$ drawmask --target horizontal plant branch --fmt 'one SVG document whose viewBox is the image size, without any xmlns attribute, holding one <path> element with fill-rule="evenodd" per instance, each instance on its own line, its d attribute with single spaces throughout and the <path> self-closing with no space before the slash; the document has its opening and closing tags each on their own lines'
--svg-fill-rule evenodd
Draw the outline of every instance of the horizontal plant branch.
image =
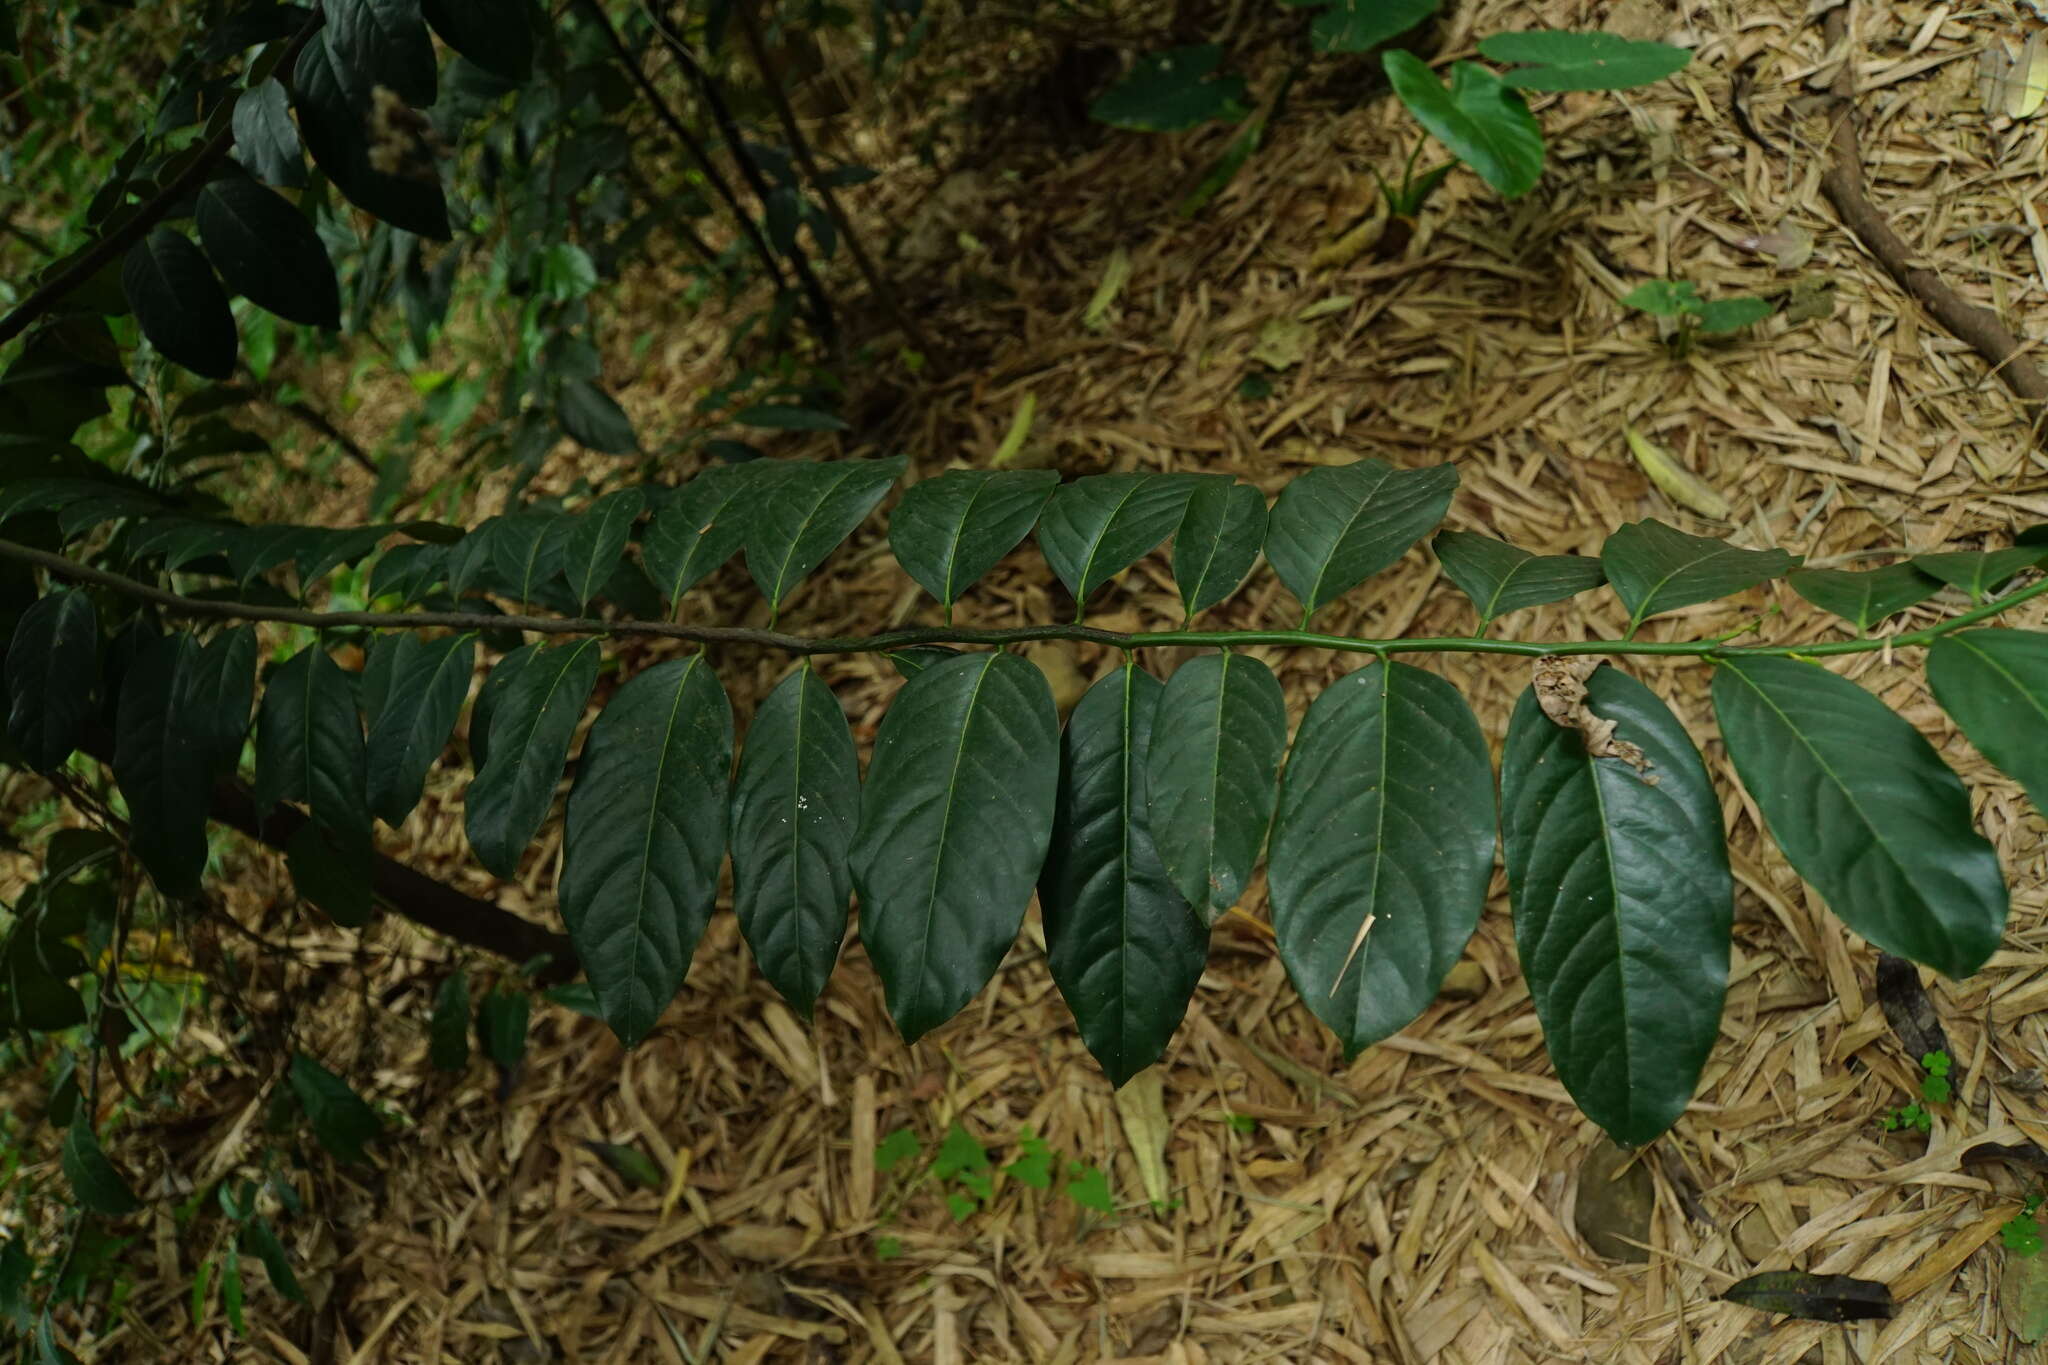
<svg viewBox="0 0 2048 1365">
<path fill-rule="evenodd" d="M 769 630 L 666 622 L 437 611 L 401 612 L 332 611 L 191 598 L 17 542 L 0 539 L 0 560 L 14 560 L 66 579 L 146 602 L 179 619 L 270 622 L 326 629 L 523 631 L 541 635 L 667 638 L 708 645 L 749 645 L 800 655 L 878 653 L 929 645 L 1005 645 L 1051 640 L 1093 643 L 1116 649 L 1255 646 L 1318 648 L 1380 656 L 1411 653 L 1477 653 L 1519 656 L 1630 655 L 1707 658 L 1826 657 L 1926 646 L 1946 634 L 1991 619 L 2020 604 L 2048 594 L 2048 578 L 1916 631 L 1803 644 L 1736 646 L 1721 638 L 1695 641 L 1646 641 L 1624 638 L 1565 641 L 1531 641 L 1459 636 L 1388 638 L 1350 637 L 1296 629 L 1121 632 L 1072 623 L 993 628 L 956 626 L 912 627 L 863 636 L 800 636 Z"/>
</svg>

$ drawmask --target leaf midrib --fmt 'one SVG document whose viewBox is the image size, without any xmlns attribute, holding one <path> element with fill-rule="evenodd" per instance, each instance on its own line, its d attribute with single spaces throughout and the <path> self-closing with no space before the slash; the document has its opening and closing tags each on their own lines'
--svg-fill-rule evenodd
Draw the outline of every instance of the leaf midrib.
<svg viewBox="0 0 2048 1365">
<path fill-rule="evenodd" d="M 1366 511 L 1369 505 L 1392 477 L 1395 471 L 1389 466 L 1383 470 L 1368 470 L 1368 474 L 1377 476 L 1371 488 L 1364 491 L 1347 517 L 1343 528 L 1332 541 L 1316 572 L 1305 607 L 1312 612 L 1325 603 L 1321 598 L 1322 586 L 1346 539 Z"/>
<path fill-rule="evenodd" d="M 958 792 L 958 776 L 962 764 L 980 693 L 1000 653 L 991 653 L 979 672 L 967 697 L 955 750 L 946 785 L 946 795 L 932 868 L 925 898 L 924 921 L 918 944 L 918 965 L 912 999 L 907 1004 L 921 1003 L 929 980 L 929 973 L 924 969 L 929 957 L 933 923 L 939 898 L 938 889 L 951 850 L 947 838 Z M 905 1014 L 914 1016 L 914 1012 L 906 1007 Z"/>
<path fill-rule="evenodd" d="M 822 487 L 819 494 L 803 517 L 794 534 L 788 538 L 775 578 L 770 603 L 771 608 L 778 607 L 788 590 L 787 579 L 790 566 L 803 539 L 828 503 L 856 472 L 850 468 L 837 472 L 830 482 Z"/>
<path fill-rule="evenodd" d="M 643 843 L 633 907 L 633 931 L 628 980 L 639 982 L 642 950 L 646 937 L 642 930 L 647 914 L 647 886 L 653 862 L 653 846 L 661 804 L 661 796 L 668 769 L 668 759 L 677 719 L 696 668 L 702 663 L 703 654 L 691 656 L 676 686 L 665 725 L 646 806 Z"/>
</svg>

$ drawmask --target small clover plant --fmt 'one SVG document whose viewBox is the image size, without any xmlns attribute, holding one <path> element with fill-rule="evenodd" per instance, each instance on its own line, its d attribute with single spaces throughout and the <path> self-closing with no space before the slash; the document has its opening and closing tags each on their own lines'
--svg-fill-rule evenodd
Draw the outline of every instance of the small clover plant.
<svg viewBox="0 0 2048 1365">
<path fill-rule="evenodd" d="M 1710 300 L 1702 298 L 1692 281 L 1653 280 L 1637 287 L 1621 299 L 1625 305 L 1661 318 L 1675 319 L 1677 325 L 1668 342 L 1675 356 L 1688 354 L 1698 335 L 1729 335 L 1765 319 L 1775 310 L 1770 300 L 1757 297 L 1740 297 Z"/>
</svg>

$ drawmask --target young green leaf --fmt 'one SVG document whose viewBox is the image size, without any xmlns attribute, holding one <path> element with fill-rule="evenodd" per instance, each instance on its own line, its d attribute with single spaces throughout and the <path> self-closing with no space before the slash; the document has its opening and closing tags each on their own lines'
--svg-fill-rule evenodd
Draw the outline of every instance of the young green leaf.
<svg viewBox="0 0 2048 1365">
<path fill-rule="evenodd" d="M 374 81 L 359 84 L 351 73 L 344 72 L 331 54 L 331 42 L 323 36 L 307 43 L 301 51 L 292 75 L 293 99 L 301 135 L 314 160 L 340 192 L 359 207 L 398 228 L 444 242 L 450 238 L 446 202 L 437 177 L 389 173 L 373 165 L 365 129 L 372 115 Z"/>
<path fill-rule="evenodd" d="M 1607 575 L 1599 559 L 1577 555 L 1539 556 L 1486 536 L 1470 532 L 1443 531 L 1431 542 L 1447 577 L 1473 601 L 1483 627 L 1510 611 L 1561 601 L 1604 583 Z"/>
<path fill-rule="evenodd" d="M 419 0 L 322 0 L 327 22 L 321 34 L 335 65 L 351 88 L 388 87 L 411 106 L 422 108 L 434 105 L 436 94 L 436 66 L 430 38 L 420 14 Z"/>
<path fill-rule="evenodd" d="M 1646 280 L 1620 299 L 1623 304 L 1659 317 L 1676 317 L 1689 313 L 1697 313 L 1701 305 L 1696 285 L 1689 280 Z"/>
<path fill-rule="evenodd" d="M 763 701 L 748 736 L 732 792 L 733 905 L 742 931 L 766 978 L 807 1019 L 833 968 L 846 930 L 852 885 L 846 859 L 859 821 L 861 800 L 858 759 L 847 719 L 829 686 L 809 667 L 799 667 Z"/>
<path fill-rule="evenodd" d="M 1049 470 L 1003 471 L 961 469 L 923 480 L 908 489 L 889 518 L 890 547 L 905 571 L 944 605 L 949 606 L 1027 536 L 1059 483 L 1058 473 Z"/>
<path fill-rule="evenodd" d="M 444 981 L 437 992 L 429 1027 L 429 1057 L 435 1069 L 446 1072 L 459 1072 L 467 1067 L 469 1056 L 469 984 L 466 971 L 458 966 Z"/>
<path fill-rule="evenodd" d="M 2048 547 L 2022 545 L 1994 551 L 1937 553 L 1914 556 L 1910 563 L 1916 568 L 1966 592 L 1973 602 L 1981 601 L 1997 592 L 2015 575 L 2048 559 Z"/>
<path fill-rule="evenodd" d="M 1798 595 L 1819 608 L 1852 623 L 1860 635 L 1870 632 L 1879 622 L 1934 595 L 1940 589 L 1940 581 L 1907 562 L 1867 571 L 1853 571 L 1801 568 L 1790 574 L 1786 582 Z"/>
<path fill-rule="evenodd" d="M 625 487 L 601 498 L 576 518 L 562 548 L 570 590 L 584 607 L 594 600 L 619 563 L 632 528 L 644 505 L 644 496 L 638 487 Z"/>
<path fill-rule="evenodd" d="M 1187 130 L 1214 119 L 1237 119 L 1245 113 L 1246 83 L 1241 76 L 1216 74 L 1224 53 L 1218 44 L 1180 47 L 1139 57 L 1130 72 L 1092 103 L 1089 116 L 1098 122 L 1138 131 L 1169 132 Z"/>
<path fill-rule="evenodd" d="M 1185 475 L 1146 473 L 1115 473 L 1083 477 L 1054 490 L 1036 531 L 1044 556 L 1079 604 L 1084 604 L 1093 591 L 1155 548 L 1179 523 L 1197 480 Z"/>
<path fill-rule="evenodd" d="M 1688 50 L 1656 42 L 1630 40 L 1611 33 L 1540 31 L 1493 34 L 1479 41 L 1479 52 L 1490 60 L 1517 67 L 1504 75 L 1507 84 L 1521 89 L 1551 91 L 1585 91 L 1626 89 L 1655 83 L 1687 67 L 1691 56 Z"/>
<path fill-rule="evenodd" d="M 308 182 L 298 132 L 289 115 L 286 90 L 274 76 L 238 95 L 232 117 L 235 157 L 256 179 L 271 185 L 302 189 Z"/>
<path fill-rule="evenodd" d="M 527 658 L 495 702 L 489 717 L 489 754 L 478 769 L 467 795 L 465 825 L 470 844 L 485 867 L 501 877 L 515 877 L 521 856 L 545 820 L 585 704 L 595 683 L 601 658 L 600 642 L 595 638 L 541 649 Z M 638 682 L 656 671 L 650 670 L 631 681 Z"/>
<path fill-rule="evenodd" d="M 202 376 L 222 381 L 232 376 L 239 341 L 228 299 L 201 250 L 177 231 L 160 225 L 127 252 L 122 271 L 122 288 L 144 335 L 165 357 Z"/>
<path fill-rule="evenodd" d="M 1996 852 L 1972 825 L 1967 790 L 1918 731 L 1869 692 L 1813 663 L 1779 658 L 1720 659 L 1712 681 L 1713 701 L 1730 757 L 1786 858 L 1851 928 L 1880 948 L 1958 978 L 1978 970 L 1999 943 L 2009 906 Z"/>
<path fill-rule="evenodd" d="M 655 512 L 642 543 L 642 559 L 664 599 L 673 602 L 725 563 L 742 545 L 746 532 L 744 510 L 753 481 L 776 469 L 766 461 L 709 467 L 677 491 Z"/>
<path fill-rule="evenodd" d="M 1013 942 L 1048 847 L 1055 803 L 1059 731 L 1056 711 L 1043 672 L 1018 656 L 996 652 L 964 654 L 927 668 L 906 682 L 880 727 L 866 781 L 851 867 L 860 900 L 863 941 L 881 976 L 891 1013 L 905 1039 L 914 1041 L 956 1014 L 986 983 Z"/>
<path fill-rule="evenodd" d="M 1376 47 L 1416 27 L 1439 10 L 1442 0 L 1338 0 L 1314 19 L 1311 26 L 1312 46 L 1319 52 L 1361 53 Z M 1311 3 L 1317 0 L 1285 0 L 1291 4 Z"/>
<path fill-rule="evenodd" d="M 1782 550 L 1746 550 L 1717 539 L 1692 536 L 1651 518 L 1619 527 L 1603 543 L 1601 561 L 1611 585 L 1630 614 L 1630 633 L 1650 616 L 1727 596 L 1790 572 L 1799 560 Z"/>
<path fill-rule="evenodd" d="M 1941 706 L 1955 719 L 1973 745 L 2002 770 L 2023 783 L 2037 810 L 2048 811 L 2048 752 L 2039 741 L 2048 725 L 2048 633 L 1989 627 L 1949 634 L 1936 640 L 1926 659 L 1927 678 Z"/>
<path fill-rule="evenodd" d="M 273 1289 L 290 1302 L 305 1303 L 306 1297 L 293 1271 L 286 1251 L 267 1221 L 259 1217 L 245 1224 L 241 1233 L 241 1241 L 244 1249 L 255 1254 L 264 1266 Z"/>
<path fill-rule="evenodd" d="M 1425 129 L 1504 197 L 1514 199 L 1530 191 L 1540 178 L 1545 158 L 1541 128 L 1521 97 L 1498 75 L 1471 62 L 1454 63 L 1450 88 L 1445 88 L 1422 59 L 1398 47 L 1382 54 L 1382 65 L 1398 97 Z"/>
<path fill-rule="evenodd" d="M 6 679 L 10 700 L 6 732 L 29 766 L 45 772 L 61 767 L 81 742 L 94 711 L 99 679 L 100 634 L 97 612 L 88 593 L 75 590 L 57 590 L 37 601 L 20 616 L 6 649 Z"/>
<path fill-rule="evenodd" d="M 371 865 L 366 844 L 353 840 L 345 842 L 317 821 L 307 821 L 291 835 L 286 848 L 286 865 L 297 893 L 343 927 L 362 928 L 368 921 L 372 907 Z"/>
<path fill-rule="evenodd" d="M 639 1188 L 658 1191 L 663 1190 L 668 1182 L 658 1164 L 639 1148 L 628 1145 L 585 1140 L 583 1146 L 602 1160 L 605 1165 L 629 1184 Z"/>
<path fill-rule="evenodd" d="M 1207 959 L 1208 929 L 1173 885 L 1151 837 L 1146 777 L 1161 683 L 1129 662 L 1092 685 L 1074 709 L 1064 733 L 1051 852 L 1038 879 L 1050 970 L 1090 1052 L 1117 1087 L 1160 1058 L 1185 1014 Z"/>
<path fill-rule="evenodd" d="M 287 1072 L 288 1084 L 307 1116 L 322 1147 L 343 1162 L 360 1162 L 366 1158 L 365 1146 L 382 1134 L 383 1126 L 375 1111 L 341 1077 L 303 1053 L 294 1053 Z"/>
<path fill-rule="evenodd" d="M 455 51 L 485 70 L 508 80 L 524 83 L 531 74 L 534 54 L 530 0 L 422 0 L 422 12 L 436 35 Z"/>
<path fill-rule="evenodd" d="M 1475 929 L 1491 875 L 1496 842 L 1492 767 L 1484 737 L 1463 697 L 1443 679 L 1413 666 L 1383 661 L 1339 679 L 1316 699 L 1304 720 L 1282 779 L 1268 871 L 1275 935 L 1282 960 L 1304 1003 L 1336 1033 L 1348 1057 L 1407 1026 L 1429 1003 Z"/>
<path fill-rule="evenodd" d="M 325 247 L 307 218 L 281 195 L 246 177 L 224 176 L 209 182 L 199 193 L 195 219 L 205 251 L 228 288 L 278 316 L 294 322 L 330 329 L 340 326 L 340 298 L 335 273 Z"/>
<path fill-rule="evenodd" d="M 166 897 L 194 894 L 206 859 L 205 823 L 211 799 L 205 733 L 191 723 L 182 702 L 180 678 L 200 649 L 193 636 L 182 632 L 144 641 L 119 683 L 113 775 L 130 811 L 129 845 Z"/>
<path fill-rule="evenodd" d="M 105 1154 L 85 1114 L 79 1111 L 73 1118 L 62 1147 L 60 1165 L 80 1204 L 93 1213 L 114 1217 L 126 1215 L 142 1207 L 118 1169 Z"/>
<path fill-rule="evenodd" d="M 634 676 L 621 687 L 591 727 L 567 809 L 560 900 L 563 917 L 610 1027 L 629 1048 L 647 1036 L 679 989 L 715 901 L 726 844 L 733 737 L 732 711 L 715 673 L 702 653 L 658 664 Z"/>
<path fill-rule="evenodd" d="M 1620 1144 L 1642 1145 L 1667 1129 L 1685 1109 L 1717 1035 L 1728 973 L 1733 889 L 1718 801 L 1703 763 L 1679 721 L 1650 690 L 1617 669 L 1602 667 L 1587 680 L 1587 706 L 1596 718 L 1616 723 L 1608 753 L 1591 753 L 1579 730 L 1557 724 L 1542 711 L 1534 687 L 1524 693 L 1510 722 L 1501 775 L 1502 830 L 1518 950 L 1553 1064 L 1576 1103 Z"/>
<path fill-rule="evenodd" d="M 772 607 L 777 607 L 868 515 L 907 466 L 906 455 L 877 460 L 845 460 L 826 463 L 787 462 L 778 467 L 770 489 L 757 489 L 745 517 L 746 563 L 752 578 Z"/>
<path fill-rule="evenodd" d="M 488 672 L 472 708 L 468 737 L 472 768 L 480 773 L 489 761 L 489 737 L 492 720 L 522 671 L 544 647 L 538 642 L 523 645 L 502 657 Z"/>
<path fill-rule="evenodd" d="M 1705 301 L 1694 310 L 1701 333 L 1708 335 L 1726 335 L 1765 320 L 1775 311 L 1775 305 L 1768 299 L 1753 297 L 1736 297 Z"/>
<path fill-rule="evenodd" d="M 280 801 L 306 802 L 316 820 L 342 839 L 349 849 L 368 846 L 372 826 L 366 795 L 364 736 L 349 678 L 319 643 L 308 645 L 272 675 L 264 691 L 257 724 L 255 798 L 260 811 Z"/>
<path fill-rule="evenodd" d="M 1268 511 L 1259 489 L 1219 476 L 1199 479 L 1193 486 L 1178 528 L 1174 531 L 1173 572 L 1189 619 L 1234 593 L 1255 564 L 1265 537 Z"/>
<path fill-rule="evenodd" d="M 588 449 L 604 454 L 623 455 L 638 452 L 640 445 L 630 419 L 615 399 L 591 380 L 571 377 L 562 383 L 557 395 L 556 416 L 565 432 Z"/>
<path fill-rule="evenodd" d="M 427 773 L 445 749 L 464 702 L 475 667 L 477 636 L 473 633 L 428 640 L 408 633 L 397 636 L 389 650 L 391 678 L 378 705 L 371 709 L 366 762 L 366 789 L 370 810 L 392 828 L 399 827 L 420 799 Z"/>
<path fill-rule="evenodd" d="M 477 1022 L 478 1034 L 484 1054 L 508 1080 L 516 1074 L 525 1055 L 532 997 L 522 989 L 500 989 L 489 992 L 480 1003 Z"/>
<path fill-rule="evenodd" d="M 1391 564 L 1442 520 L 1459 479 L 1453 465 L 1445 464 L 1403 471 L 1373 457 L 1347 465 L 1318 467 L 1292 481 L 1279 495 L 1267 523 L 1265 553 L 1284 583 L 1305 606 L 1304 618 Z"/>
<path fill-rule="evenodd" d="M 1171 675 L 1159 699 L 1147 759 L 1148 821 L 1153 841 L 1175 887 L 1208 926 L 1241 899 L 1265 842 L 1274 807 L 1279 766 L 1288 741 L 1286 708 L 1280 685 L 1265 663 L 1228 651 L 1187 660 Z"/>
</svg>

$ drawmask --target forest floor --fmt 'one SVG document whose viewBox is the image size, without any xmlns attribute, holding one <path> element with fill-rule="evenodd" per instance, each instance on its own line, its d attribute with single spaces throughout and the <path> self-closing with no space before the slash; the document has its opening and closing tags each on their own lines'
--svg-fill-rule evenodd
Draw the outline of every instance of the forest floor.
<svg viewBox="0 0 2048 1365">
<path fill-rule="evenodd" d="M 1700 740 L 1723 796 L 1739 893 L 1724 1030 L 1690 1110 L 1642 1159 L 1654 1201 L 1634 1258 L 1597 1255 L 1576 1224 L 1611 1150 L 1556 1081 L 1517 964 L 1501 878 L 1455 986 L 1406 1031 L 1349 1062 L 1285 981 L 1259 883 L 1218 927 L 1210 967 L 1165 1062 L 1116 1095 L 1086 1054 L 1047 971 L 1035 909 L 1004 967 L 961 1018 L 912 1047 L 897 1038 L 857 938 L 808 1025 L 754 971 L 730 914 L 717 916 L 661 1029 L 629 1055 L 598 1022 L 543 1005 L 509 1097 L 481 1062 L 459 1081 L 430 1071 L 424 1027 L 446 948 L 394 923 L 357 948 L 311 934 L 299 946 L 364 969 L 326 987 L 306 1041 L 411 1122 L 371 1176 L 323 1175 L 323 1226 L 298 1248 L 319 1270 L 338 1361 L 1406 1362 L 1988 1362 L 2021 1359 L 1998 1230 L 2032 1186 L 1959 1157 L 1975 1141 L 2037 1136 L 2048 1057 L 2048 825 L 1954 731 L 1910 658 L 1858 655 L 1842 669 L 1906 714 L 1963 774 L 2016 892 L 2005 945 L 1978 976 L 1930 985 L 1955 1053 L 1955 1093 L 1925 1135 L 1881 1132 L 1882 1116 L 1916 1097 L 1919 1074 L 1877 1004 L 1872 949 L 1848 935 L 1766 841 L 1717 740 L 1700 665 L 1630 660 Z M 910 452 L 920 474 L 989 462 L 1021 402 L 1036 403 L 1022 458 L 1077 474 L 1122 467 L 1226 472 L 1271 492 L 1308 467 L 1375 454 L 1403 465 L 1453 461 L 1463 480 L 1449 522 L 1539 551 L 1593 553 L 1612 528 L 1646 516 L 1852 568 L 1885 551 L 1996 546 L 2048 514 L 2044 463 L 2006 392 L 1877 267 L 1821 196 L 1830 127 L 1819 100 L 1837 61 L 1801 2 L 1482 0 L 1451 7 L 1441 52 L 1500 29 L 1607 26 L 1692 46 L 1691 69 L 1646 91 L 1541 99 L 1552 163 L 1537 191 L 1513 204 L 1456 172 L 1397 255 L 1318 256 L 1367 215 L 1418 134 L 1392 100 L 1310 74 L 1241 176 L 1191 220 L 1173 211 L 1231 131 L 1151 137 L 1041 118 L 1047 57 L 990 85 L 1039 95 L 988 107 L 990 137 L 949 170 L 924 169 L 901 147 L 861 147 L 883 178 L 845 195 L 940 348 L 925 383 L 856 386 L 852 435 L 786 438 L 771 453 L 821 458 Z M 2020 8 L 1857 4 L 1852 43 L 1872 200 L 1951 287 L 2039 334 L 2048 262 L 2040 202 L 2048 119 L 2009 128 L 1978 113 L 1976 53 L 2014 30 Z M 783 611 L 792 631 L 855 634 L 929 614 L 871 523 Z M 1689 278 L 1708 296 L 1791 291 L 1825 305 L 1675 358 L 1618 295 L 1651 277 Z M 692 319 L 652 280 L 639 330 L 660 336 L 623 397 L 645 430 L 681 423 L 717 372 L 722 319 Z M 1011 1178 L 956 1220 L 940 1178 L 913 1179 L 956 1124 L 1005 1164 L 1027 1126 L 1059 1159 L 1102 1174 L 1114 1213 Z M 492 882 L 467 859 L 455 771 L 384 850 L 550 923 L 559 833 L 546 834 L 518 885 Z M 1420 549 L 1319 618 L 1322 629 L 1373 636 L 1469 633 L 1469 608 Z M 1892 1320 L 1838 1325 L 1777 1320 L 1715 1298 L 1736 1277 L 1785 1266 L 1887 1281 L 1900 1304 Z M 181 1331 L 186 1277 L 141 1289 L 130 1358 L 305 1360 L 284 1336 Z M 1779 587 L 1651 623 L 1657 638 L 1703 637 L 1756 621 L 1766 641 L 1831 639 L 1840 625 Z M 1065 613 L 1033 548 L 1024 548 L 962 603 L 964 621 L 1023 625 Z M 1463 691 L 1497 744 L 1528 665 L 1474 654 L 1428 659 Z M 1729 500 L 1727 520 L 1706 521 L 1656 490 L 1623 443 L 1631 423 Z M 1177 622 L 1179 602 L 1157 558 L 1098 600 L 1094 624 L 1135 629 Z M 1520 637 L 1619 635 L 1626 622 L 1607 593 L 1513 617 Z M 880 660 L 840 659 L 826 673 L 867 741 L 899 683 Z M 1295 714 L 1358 656 L 1268 650 Z M 734 565 L 691 599 L 696 619 L 758 623 L 764 612 Z M 736 649 L 721 664 L 743 723 L 788 660 Z M 1100 650 L 1032 651 L 1068 693 L 1113 664 Z M 1214 624 L 1274 624 L 1285 604 L 1260 574 Z M 636 1189 L 585 1144 L 631 1143 L 656 1163 L 661 1189 Z M 1786 270 L 1747 239 L 1804 233 L 1812 259 Z M 1081 319 L 1113 261 L 1130 273 L 1096 329 Z M 281 867 L 253 866 L 234 897 L 288 897 Z M 924 1153 L 879 1172 L 877 1148 L 903 1128 Z M 1265 95 L 1284 64 L 1277 47 L 1249 69 Z M 561 486 L 584 464 L 566 453 L 540 479 Z M 232 1160 L 227 1122 L 205 1140 Z"/>
</svg>

